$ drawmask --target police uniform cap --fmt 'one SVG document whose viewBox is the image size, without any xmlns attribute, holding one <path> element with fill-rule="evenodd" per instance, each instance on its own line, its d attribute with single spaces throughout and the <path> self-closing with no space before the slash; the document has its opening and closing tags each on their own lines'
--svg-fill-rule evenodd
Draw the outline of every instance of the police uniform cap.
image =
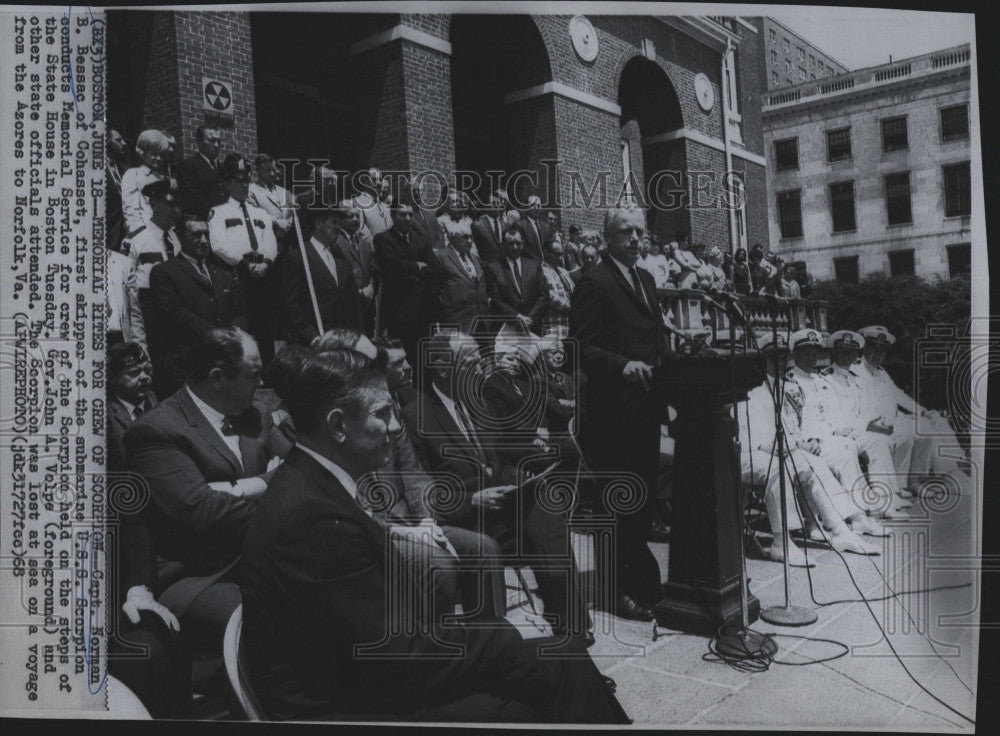
<svg viewBox="0 0 1000 736">
<path fill-rule="evenodd" d="M 874 325 L 862 328 L 858 331 L 867 343 L 878 343 L 890 346 L 894 344 L 896 339 L 889 331 L 886 327 L 879 325 Z"/>
<path fill-rule="evenodd" d="M 150 199 L 165 200 L 171 197 L 176 197 L 179 192 L 177 182 L 171 178 L 165 178 L 150 183 L 144 186 L 141 191 L 142 195 Z"/>
<path fill-rule="evenodd" d="M 848 330 L 835 331 L 831 336 L 832 348 L 846 348 L 860 350 L 864 347 L 865 339 L 859 333 Z"/>
<path fill-rule="evenodd" d="M 149 360 L 141 345 L 134 342 L 122 342 L 111 346 L 107 349 L 109 377 L 115 378 L 133 367 Z"/>
<path fill-rule="evenodd" d="M 799 330 L 792 334 L 791 339 L 791 346 L 793 350 L 803 347 L 813 346 L 819 348 L 823 347 L 823 341 L 821 333 L 814 329 L 806 329 Z"/>
<path fill-rule="evenodd" d="M 251 168 L 249 163 L 241 154 L 231 153 L 226 156 L 220 168 L 220 178 L 240 181 L 249 181 L 251 177 Z"/>
</svg>

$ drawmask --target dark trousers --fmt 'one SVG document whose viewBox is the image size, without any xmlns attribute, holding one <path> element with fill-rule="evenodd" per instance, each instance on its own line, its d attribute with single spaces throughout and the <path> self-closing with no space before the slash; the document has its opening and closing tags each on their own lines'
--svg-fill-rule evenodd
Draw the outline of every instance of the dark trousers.
<svg viewBox="0 0 1000 736">
<path fill-rule="evenodd" d="M 157 615 L 143 610 L 138 624 L 132 624 L 124 614 L 119 616 L 119 626 L 116 636 L 109 637 L 109 672 L 127 686 L 140 700 L 153 718 L 189 719 L 192 701 L 191 682 L 191 653 L 179 633 L 171 631 Z"/>
<path fill-rule="evenodd" d="M 596 390 L 592 394 L 595 401 L 582 431 L 582 440 L 597 481 L 596 507 L 601 514 L 614 519 L 614 544 L 612 556 L 597 554 L 598 575 L 617 594 L 626 594 L 650 603 L 659 601 L 660 568 L 648 545 L 648 539 L 655 511 L 658 480 L 661 403 L 656 397 L 631 391 L 618 392 L 617 403 L 597 402 L 600 395 Z"/>
<path fill-rule="evenodd" d="M 504 554 L 534 558 L 528 566 L 534 573 L 544 607 L 545 616 L 557 631 L 565 631 L 573 635 L 584 634 L 592 625 L 570 543 L 568 513 L 554 510 L 536 502 L 534 485 L 529 485 L 518 491 L 522 496 L 509 498 L 507 507 L 497 512 L 486 512 L 484 531 L 496 540 Z M 510 564 L 517 566 L 516 560 Z"/>
<path fill-rule="evenodd" d="M 280 291 L 276 269 L 272 266 L 263 277 L 252 281 L 248 280 L 247 291 L 247 315 L 251 334 L 256 341 L 261 357 L 262 365 L 268 366 L 274 357 L 274 338 L 275 332 L 274 317 L 278 309 L 278 298 Z"/>
</svg>

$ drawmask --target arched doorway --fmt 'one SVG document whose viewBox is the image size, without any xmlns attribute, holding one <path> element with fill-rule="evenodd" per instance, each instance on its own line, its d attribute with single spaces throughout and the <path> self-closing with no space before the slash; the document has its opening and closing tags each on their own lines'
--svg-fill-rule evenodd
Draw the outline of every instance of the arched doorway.
<svg viewBox="0 0 1000 736">
<path fill-rule="evenodd" d="M 547 49 L 535 24 L 529 16 L 481 15 L 457 15 L 452 17 L 450 35 L 452 47 L 451 68 L 456 170 L 479 173 L 482 183 L 473 191 L 485 201 L 492 187 L 485 174 L 490 171 L 512 172 L 521 169 L 540 170 L 539 161 L 555 155 L 555 125 L 551 95 L 530 97 L 520 100 L 508 100 L 508 95 L 535 87 L 553 79 Z M 542 180 L 538 193 L 544 197 L 544 191 L 554 191 Z M 528 193 L 519 186 L 516 195 L 523 202 Z"/>
<path fill-rule="evenodd" d="M 665 242 L 672 240 L 675 231 L 681 229 L 690 232 L 687 196 L 680 198 L 679 193 L 686 190 L 687 163 L 684 141 L 664 135 L 682 128 L 684 124 L 678 96 L 665 71 L 653 61 L 637 56 L 628 61 L 623 69 L 619 83 L 618 101 L 621 108 L 621 137 L 623 173 L 626 181 L 626 194 L 630 193 L 648 208 L 649 227 Z"/>
</svg>

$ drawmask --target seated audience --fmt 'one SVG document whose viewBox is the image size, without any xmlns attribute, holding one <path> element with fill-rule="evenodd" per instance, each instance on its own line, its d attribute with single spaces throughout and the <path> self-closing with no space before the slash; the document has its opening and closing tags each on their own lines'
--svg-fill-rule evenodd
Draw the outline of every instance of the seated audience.
<svg viewBox="0 0 1000 736">
<path fill-rule="evenodd" d="M 155 551 L 160 559 L 159 580 L 163 590 L 158 600 L 178 618 L 189 641 L 216 648 L 221 646 L 223 630 L 241 599 L 234 570 L 259 498 L 268 486 L 268 465 L 278 463 L 269 444 L 272 417 L 261 414 L 252 404 L 254 392 L 261 382 L 261 364 L 258 350 L 250 335 L 236 328 L 208 330 L 190 350 L 190 372 L 186 386 L 135 421 L 125 434 L 124 444 L 129 468 L 143 478 L 149 486 L 149 523 Z"/>
<path fill-rule="evenodd" d="M 348 350 L 317 354 L 304 351 L 284 369 L 288 375 L 277 381 L 297 430 L 298 444 L 276 474 L 247 535 L 241 567 L 244 608 L 244 638 L 252 681 L 268 718 L 303 720 L 364 720 L 625 723 L 629 721 L 593 664 L 572 641 L 561 644 L 574 657 L 541 656 L 538 647 L 549 640 L 522 640 L 517 631 L 500 619 L 491 626 L 441 626 L 406 601 L 421 601 L 420 580 L 405 574 L 406 565 L 387 542 L 385 529 L 367 515 L 357 500 L 359 480 L 387 465 L 392 451 L 392 438 L 400 429 L 384 375 L 366 358 Z"/>
</svg>

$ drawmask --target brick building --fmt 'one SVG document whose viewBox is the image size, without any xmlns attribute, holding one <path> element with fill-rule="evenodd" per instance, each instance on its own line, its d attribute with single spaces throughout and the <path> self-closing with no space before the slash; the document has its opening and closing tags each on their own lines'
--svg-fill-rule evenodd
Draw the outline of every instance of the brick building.
<svg viewBox="0 0 1000 736">
<path fill-rule="evenodd" d="M 762 109 L 769 162 L 769 208 L 771 248 L 786 260 L 803 261 L 814 278 L 853 281 L 873 273 L 947 277 L 970 268 L 971 127 L 976 122 L 970 114 L 970 47 L 965 45 L 770 92 Z"/>
<path fill-rule="evenodd" d="M 765 61 L 767 76 L 767 87 L 769 91 L 848 72 L 848 68 L 789 28 L 772 18 L 767 17 L 762 20 L 765 39 Z"/>
<path fill-rule="evenodd" d="M 328 160 L 336 169 L 359 170 L 374 165 L 384 170 L 439 171 L 452 181 L 456 171 L 536 172 L 537 182 L 524 175 L 508 185 L 520 199 L 537 192 L 548 208 L 561 208 L 562 225 L 601 226 L 598 210 L 571 208 L 585 194 L 630 192 L 652 204 L 650 226 L 668 240 L 677 228 L 689 231 L 693 240 L 725 248 L 768 240 L 765 164 L 760 106 L 766 84 L 763 19 L 645 16 L 471 15 L 223 12 L 109 11 L 109 121 L 131 140 L 146 126 L 173 132 L 185 154 L 193 150 L 195 127 L 206 121 L 223 126 L 223 150 L 251 154 L 261 149 L 283 158 Z M 220 115 L 204 102 L 205 82 L 221 82 L 232 96 L 231 114 Z M 485 194 L 490 185 L 458 184 Z"/>
</svg>

